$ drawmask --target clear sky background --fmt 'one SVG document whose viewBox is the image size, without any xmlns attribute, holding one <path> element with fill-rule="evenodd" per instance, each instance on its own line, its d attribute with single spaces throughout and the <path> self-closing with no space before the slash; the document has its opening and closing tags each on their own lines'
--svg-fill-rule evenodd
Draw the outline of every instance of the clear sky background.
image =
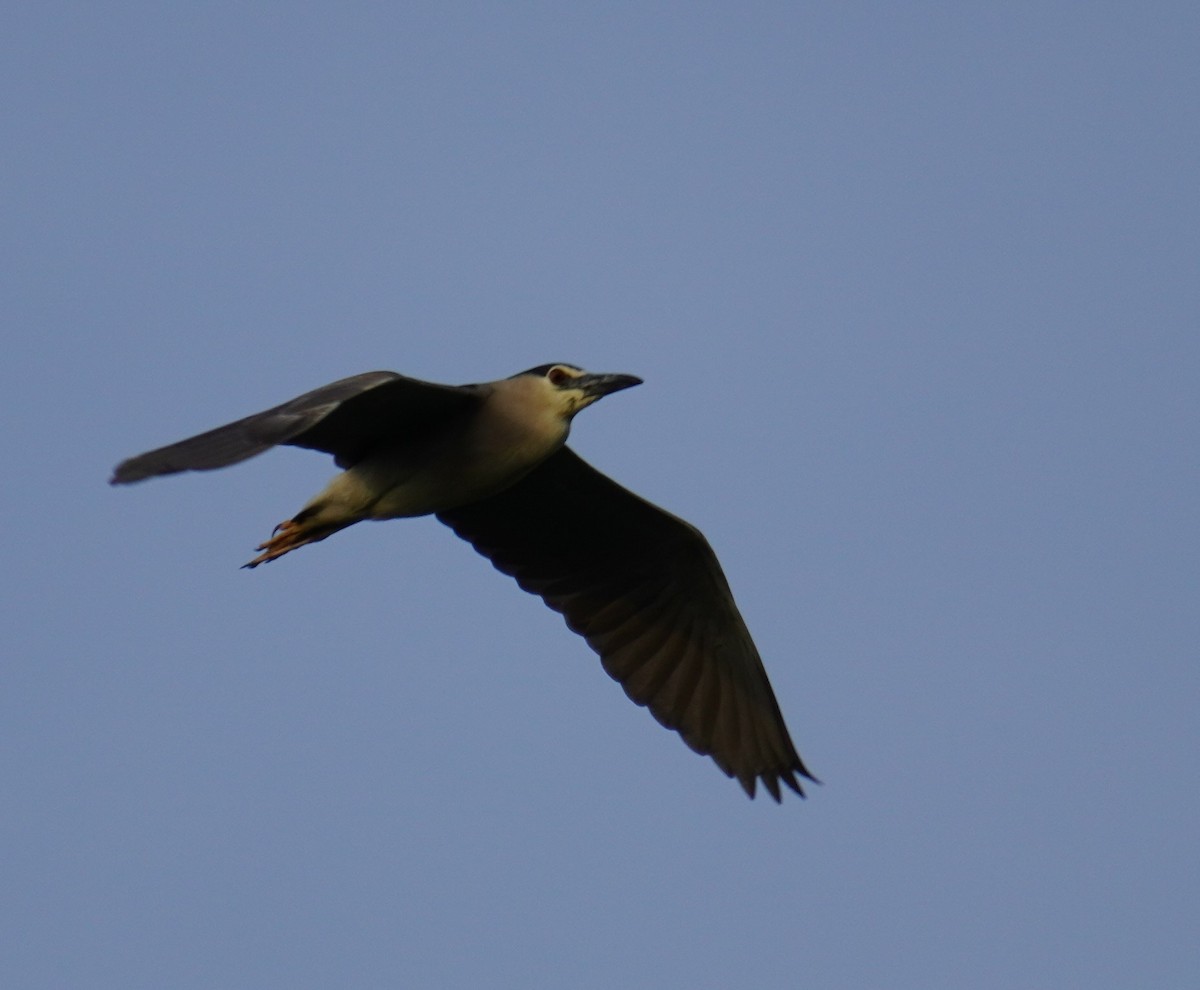
<svg viewBox="0 0 1200 990">
<path fill-rule="evenodd" d="M 651 987 L 890 988 L 1185 987 L 1200 973 L 1200 621 L 1200 169 L 1200 13 L 1194 3 L 1041 3 L 1002 4 L 37 3 L 10 8 L 0 42 L 3 95 L 3 622 L 0 631 L 0 984 L 7 988 Z M 287 448 L 225 472 L 108 488 L 116 460 L 258 410 L 338 377 L 379 367 L 451 383 L 490 380 L 549 360 L 641 375 L 645 386 L 607 399 L 577 421 L 572 446 L 606 473 L 702 527 L 721 556 L 803 757 L 824 782 L 806 799 L 754 800 L 631 703 L 560 620 L 432 520 L 362 525 L 254 573 L 237 567 L 332 474 L 328 458 Z"/>
</svg>

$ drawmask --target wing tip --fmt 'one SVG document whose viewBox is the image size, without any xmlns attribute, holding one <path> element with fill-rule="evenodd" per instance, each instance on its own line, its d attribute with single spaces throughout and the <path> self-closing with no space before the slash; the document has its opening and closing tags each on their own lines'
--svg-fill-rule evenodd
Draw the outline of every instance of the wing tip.
<svg viewBox="0 0 1200 990">
<path fill-rule="evenodd" d="M 738 774 L 728 771 L 729 776 L 736 778 L 750 799 L 755 799 L 757 786 L 760 781 L 777 805 L 782 803 L 783 790 L 780 786 L 780 781 L 802 799 L 806 799 L 807 795 L 797 776 L 801 776 L 814 784 L 821 785 L 822 781 L 817 778 L 797 759 L 794 765 L 782 770 L 773 771 L 769 770 L 746 774 Z"/>
<path fill-rule="evenodd" d="M 114 469 L 107 483 L 113 486 L 128 484 L 144 479 L 145 475 L 133 471 L 128 467 L 129 461 L 118 464 Z"/>
<path fill-rule="evenodd" d="M 186 469 L 169 464 L 165 465 L 152 465 L 144 463 L 145 459 L 144 454 L 121 462 L 114 468 L 108 483 L 114 486 L 131 484 L 146 480 L 152 477 L 179 473 Z"/>
</svg>

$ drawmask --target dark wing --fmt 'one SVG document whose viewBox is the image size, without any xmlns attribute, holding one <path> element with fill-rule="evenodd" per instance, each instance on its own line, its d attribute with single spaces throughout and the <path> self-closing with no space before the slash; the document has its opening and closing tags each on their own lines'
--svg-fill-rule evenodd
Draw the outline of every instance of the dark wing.
<svg viewBox="0 0 1200 990">
<path fill-rule="evenodd" d="M 398 441 L 430 429 L 474 407 L 480 399 L 475 386 L 456 387 L 424 382 L 384 370 L 346 378 L 322 387 L 273 408 L 179 442 L 127 459 L 117 466 L 110 483 L 121 484 L 188 470 L 209 470 L 235 464 L 282 444 L 309 448 L 333 454 L 339 467 L 348 467 L 379 446 Z"/>
<path fill-rule="evenodd" d="M 712 758 L 728 776 L 736 777 L 752 798 L 759 778 L 778 802 L 781 781 L 803 796 L 796 774 L 812 778 L 794 748 L 761 661 L 713 551 L 698 529 L 627 491 L 564 447 L 514 486 L 485 500 L 438 514 L 439 518 L 527 591 L 541 596 L 600 656 L 605 669 L 637 704 L 646 706 L 661 724 L 677 731 L 691 748 Z"/>
</svg>

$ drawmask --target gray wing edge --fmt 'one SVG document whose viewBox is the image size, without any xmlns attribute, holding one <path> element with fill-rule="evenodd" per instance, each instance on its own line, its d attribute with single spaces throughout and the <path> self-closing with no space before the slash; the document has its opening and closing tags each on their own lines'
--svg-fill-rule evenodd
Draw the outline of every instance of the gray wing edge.
<svg viewBox="0 0 1200 990">
<path fill-rule="evenodd" d="M 154 477 L 194 470 L 201 471 L 213 470 L 241 462 L 287 442 L 317 424 L 345 401 L 380 385 L 404 377 L 389 371 L 375 371 L 348 377 L 304 394 L 283 404 L 178 442 L 123 460 L 114 470 L 109 484 L 128 484 Z"/>
</svg>

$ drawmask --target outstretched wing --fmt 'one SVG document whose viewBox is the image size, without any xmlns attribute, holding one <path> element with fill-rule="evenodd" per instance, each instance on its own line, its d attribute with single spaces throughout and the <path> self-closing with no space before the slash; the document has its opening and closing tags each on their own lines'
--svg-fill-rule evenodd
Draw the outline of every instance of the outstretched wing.
<svg viewBox="0 0 1200 990">
<path fill-rule="evenodd" d="M 115 468 L 111 484 L 122 484 L 189 470 L 210 470 L 238 463 L 277 445 L 292 445 L 331 453 L 340 467 L 348 467 L 376 448 L 433 428 L 453 417 L 475 407 L 480 397 L 476 386 L 448 386 L 416 380 L 387 371 L 374 371 L 339 380 L 265 411 L 184 440 L 123 461 Z"/>
<path fill-rule="evenodd" d="M 796 774 L 813 779 L 796 753 L 761 661 L 713 551 L 698 529 L 629 492 L 564 447 L 514 486 L 488 499 L 438 514 L 438 518 L 528 591 L 538 595 L 585 639 L 633 701 L 648 708 L 661 724 L 677 731 L 692 749 L 711 758 L 753 797 L 759 779 L 778 802 L 781 781 L 803 796 Z"/>
</svg>

